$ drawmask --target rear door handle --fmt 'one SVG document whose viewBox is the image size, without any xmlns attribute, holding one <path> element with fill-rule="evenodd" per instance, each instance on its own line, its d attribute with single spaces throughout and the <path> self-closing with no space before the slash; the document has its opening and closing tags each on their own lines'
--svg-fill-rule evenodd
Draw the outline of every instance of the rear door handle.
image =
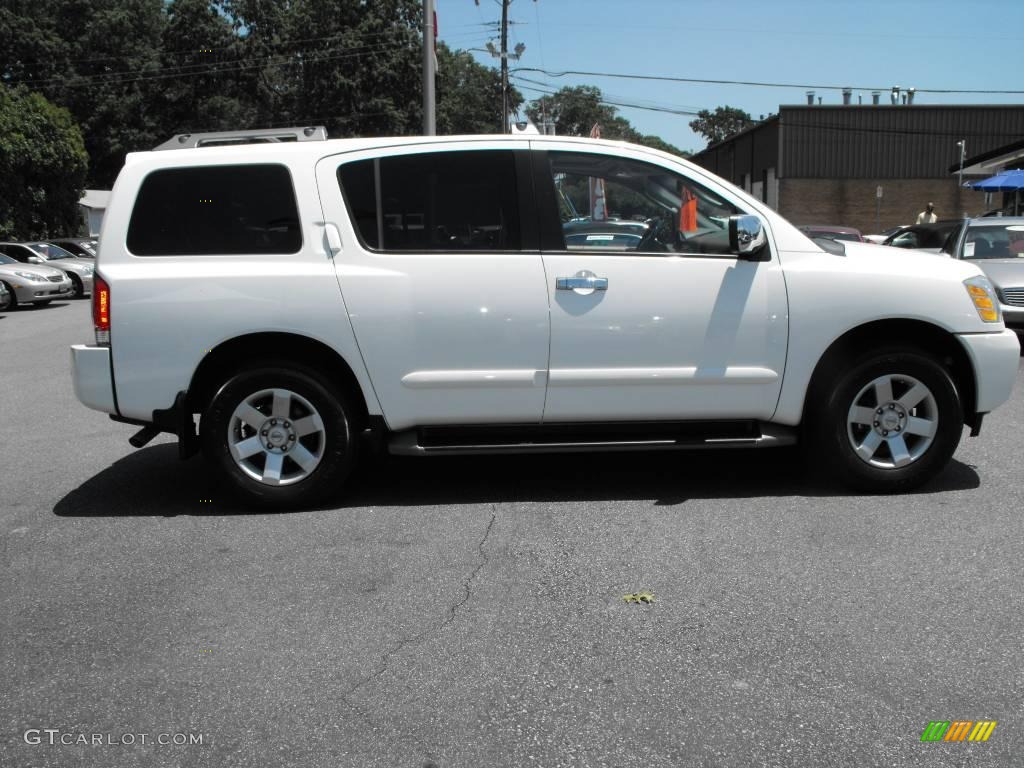
<svg viewBox="0 0 1024 768">
<path fill-rule="evenodd" d="M 556 277 L 556 290 L 607 290 L 608 286 L 608 279 L 591 275 L 578 275 L 570 277 Z"/>
</svg>

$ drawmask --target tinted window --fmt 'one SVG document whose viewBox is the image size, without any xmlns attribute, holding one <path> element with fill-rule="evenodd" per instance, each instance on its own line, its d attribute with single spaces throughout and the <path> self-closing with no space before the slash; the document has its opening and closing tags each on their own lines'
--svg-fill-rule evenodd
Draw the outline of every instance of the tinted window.
<svg viewBox="0 0 1024 768">
<path fill-rule="evenodd" d="M 38 256 L 34 252 L 27 247 L 19 244 L 5 244 L 0 246 L 0 250 L 17 261 L 23 263 L 27 263 L 29 258 Z"/>
<path fill-rule="evenodd" d="M 735 206 L 695 182 L 655 165 L 611 156 L 552 151 L 549 155 L 551 175 L 558 201 L 564 247 L 568 250 L 663 252 L 729 254 L 728 218 L 739 211 Z"/>
<path fill-rule="evenodd" d="M 339 179 L 356 228 L 365 245 L 389 251 L 467 251 L 518 250 L 520 246 L 520 228 L 514 156 L 510 150 L 443 152 L 390 157 L 347 164 L 339 168 Z"/>
<path fill-rule="evenodd" d="M 376 249 L 380 247 L 379 242 L 375 178 L 376 160 L 365 160 L 346 164 L 340 167 L 338 171 L 340 184 L 354 224 L 363 242 L 370 247 Z"/>
<path fill-rule="evenodd" d="M 289 172 L 278 164 L 164 169 L 149 174 L 141 186 L 129 226 L 127 244 L 132 253 L 142 256 L 230 254 L 286 254 L 298 252 L 302 242 L 295 197 Z"/>
</svg>

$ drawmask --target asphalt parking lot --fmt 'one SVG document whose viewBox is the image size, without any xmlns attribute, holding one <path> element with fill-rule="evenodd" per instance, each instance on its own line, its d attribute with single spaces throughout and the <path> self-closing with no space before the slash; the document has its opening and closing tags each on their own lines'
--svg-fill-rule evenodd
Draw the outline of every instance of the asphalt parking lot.
<svg viewBox="0 0 1024 768">
<path fill-rule="evenodd" d="M 379 460 L 366 462 L 338 508 L 283 514 L 253 514 L 224 498 L 199 457 L 182 463 L 166 436 L 137 452 L 126 443 L 132 430 L 78 404 L 71 389 L 67 346 L 91 338 L 88 302 L 63 302 L 40 309 L 0 313 L 0 380 L 5 451 L 0 468 L 0 761 L 1 766 L 378 766 L 392 768 L 508 766 L 1010 766 L 1024 753 L 1024 518 L 1024 371 L 1011 402 L 987 420 L 981 438 L 965 439 L 945 474 L 917 494 L 895 497 L 852 496 L 807 477 L 791 451 Z M 998 720 L 986 743 L 920 742 L 929 721 Z M 622 595 L 646 588 L 656 596 L 650 605 L 626 604 Z M 154 744 L 181 735 L 202 744 Z"/>
</svg>

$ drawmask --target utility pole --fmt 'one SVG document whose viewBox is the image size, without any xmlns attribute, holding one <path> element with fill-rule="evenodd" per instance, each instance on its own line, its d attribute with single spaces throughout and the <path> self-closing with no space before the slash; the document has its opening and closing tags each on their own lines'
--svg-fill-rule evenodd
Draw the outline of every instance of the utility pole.
<svg viewBox="0 0 1024 768">
<path fill-rule="evenodd" d="M 958 179 L 957 202 L 960 203 L 962 194 L 963 182 L 963 167 L 965 158 L 966 140 L 963 139 L 955 143 L 959 148 L 959 162 Z M 966 212 L 961 210 L 961 215 L 966 216 Z"/>
<path fill-rule="evenodd" d="M 502 111 L 502 133 L 506 134 L 510 133 L 510 125 L 508 60 L 512 58 L 518 61 L 525 50 L 525 45 L 521 42 L 517 44 L 513 52 L 508 52 L 508 32 L 509 24 L 508 13 L 512 0 L 501 0 L 502 12 L 500 27 L 500 50 L 496 49 L 491 41 L 488 41 L 485 47 L 492 57 L 500 58 L 500 80 Z M 475 2 L 479 6 L 479 0 Z"/>
<path fill-rule="evenodd" d="M 956 141 L 956 145 L 959 149 L 959 160 L 958 183 L 958 188 L 962 188 L 963 183 L 962 178 L 963 170 L 963 166 L 965 158 L 965 140 Z"/>
<path fill-rule="evenodd" d="M 508 52 L 507 48 L 508 36 L 508 11 L 511 0 L 502 0 L 502 11 L 500 45 L 501 77 L 502 107 L 502 133 L 507 135 L 510 131 L 509 126 L 508 92 Z"/>
<path fill-rule="evenodd" d="M 423 47 L 423 134 L 429 136 L 436 135 L 435 100 L 435 40 L 436 36 L 435 21 L 435 0 L 424 0 Z"/>
</svg>

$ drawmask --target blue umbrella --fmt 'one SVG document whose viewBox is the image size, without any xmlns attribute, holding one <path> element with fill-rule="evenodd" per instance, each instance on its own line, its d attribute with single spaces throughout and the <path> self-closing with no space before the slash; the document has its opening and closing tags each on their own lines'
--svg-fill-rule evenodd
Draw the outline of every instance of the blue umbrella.
<svg viewBox="0 0 1024 768">
<path fill-rule="evenodd" d="M 977 191 L 993 192 L 1002 191 L 1015 191 L 1024 189 L 1024 169 L 1004 171 L 987 179 L 970 183 L 970 188 Z"/>
</svg>

